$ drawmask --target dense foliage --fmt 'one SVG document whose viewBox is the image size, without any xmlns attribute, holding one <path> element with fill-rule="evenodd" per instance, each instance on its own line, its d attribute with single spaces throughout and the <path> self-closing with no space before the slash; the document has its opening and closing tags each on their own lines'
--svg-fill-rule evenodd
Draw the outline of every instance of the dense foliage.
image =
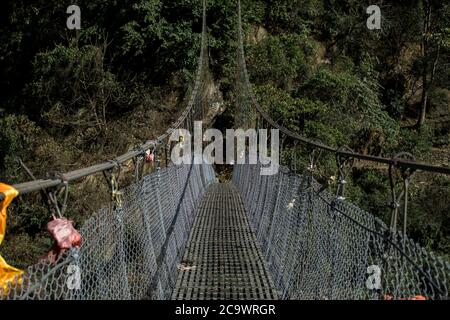
<svg viewBox="0 0 450 320">
<path fill-rule="evenodd" d="M 248 16 L 248 53 L 250 72 L 260 102 L 278 122 L 295 131 L 335 146 L 348 145 L 354 150 L 366 154 L 391 156 L 401 151 L 411 152 L 419 160 L 446 166 L 450 164 L 449 144 L 450 140 L 450 93 L 448 84 L 450 56 L 450 5 L 439 1 L 391 1 L 380 3 L 382 14 L 382 30 L 369 30 L 366 25 L 366 9 L 373 1 L 275 1 L 264 7 L 264 14 Z M 422 244 L 445 255 L 449 255 L 449 203 L 445 199 L 450 195 L 449 178 L 418 173 L 413 180 L 408 230 L 412 236 Z M 386 205 L 389 200 L 390 192 L 386 168 L 373 166 L 367 163 L 353 170 L 348 196 L 362 207 L 388 221 L 390 213 Z M 332 157 L 324 157 L 320 173 L 324 181 L 336 172 Z"/>
<path fill-rule="evenodd" d="M 162 132 L 182 107 L 183 96 L 191 84 L 199 53 L 201 25 L 201 0 L 78 1 L 82 14 L 82 29 L 78 31 L 66 29 L 66 9 L 70 2 L 52 0 L 18 1 L 4 2 L 0 17 L 0 180 L 12 183 L 28 180 L 28 176 L 18 167 L 15 157 L 21 157 L 38 177 L 51 170 L 71 170 L 121 153 L 138 142 Z M 246 50 L 250 75 L 259 101 L 278 122 L 297 132 L 335 146 L 346 145 L 361 153 L 390 156 L 401 150 L 411 152 L 420 160 L 448 166 L 450 155 L 450 5 L 439 0 L 381 1 L 382 30 L 368 30 L 366 8 L 374 1 L 306 0 L 242 0 L 246 35 Z M 450 255 L 450 203 L 450 182 L 448 178 L 418 173 L 413 181 L 409 229 L 411 235 L 423 245 L 441 254 Z M 236 3 L 232 1 L 208 0 L 209 65 L 214 81 L 229 107 L 227 113 L 233 113 L 233 94 L 236 60 Z M 48 249 L 49 240 L 43 229 L 50 216 L 36 195 L 16 201 L 9 218 L 7 238 L 1 249 L 10 261 L 21 266 L 31 262 Z M 384 219 L 388 219 L 389 185 L 385 168 L 368 165 L 354 170 L 348 192 L 352 201 Z M 71 189 L 71 208 L 67 214 L 79 222 L 97 207 L 89 193 L 102 182 L 90 181 Z M 319 174 L 325 177 L 335 174 L 334 162 L 325 158 Z"/>
</svg>

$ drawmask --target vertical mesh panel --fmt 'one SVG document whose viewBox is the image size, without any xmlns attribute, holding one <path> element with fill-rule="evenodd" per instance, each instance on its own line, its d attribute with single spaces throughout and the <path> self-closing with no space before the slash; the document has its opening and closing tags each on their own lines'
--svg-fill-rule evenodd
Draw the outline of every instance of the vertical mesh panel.
<svg viewBox="0 0 450 320">
<path fill-rule="evenodd" d="M 107 208 L 101 210 L 88 219 L 80 231 L 83 237 L 83 244 L 80 250 L 73 250 L 65 253 L 54 265 L 45 260 L 27 269 L 20 284 L 11 285 L 7 293 L 2 296 L 9 299 L 166 299 L 171 296 L 175 283 L 178 265 L 183 255 L 189 233 L 198 205 L 207 185 L 216 179 L 211 165 L 184 165 L 167 167 L 144 177 L 140 182 L 127 187 L 124 191 L 124 202 L 122 207 L 117 209 Z M 200 173 L 201 170 L 208 173 L 202 181 Z M 79 274 L 79 287 L 75 285 Z"/>
<path fill-rule="evenodd" d="M 260 176 L 260 165 L 245 165 L 235 165 L 233 180 L 240 192 L 274 281 L 282 298 L 289 299 L 409 299 L 419 295 L 429 299 L 447 299 L 450 274 L 450 267 L 449 263 L 420 247 L 410 239 L 404 238 L 399 234 L 394 237 L 383 222 L 352 204 L 338 199 L 328 192 L 318 192 L 321 186 L 308 175 L 296 175 L 283 168 L 276 175 L 264 177 Z M 372 265 L 380 269 L 381 286 L 378 290 L 371 285 L 372 277 L 375 273 L 367 271 Z"/>
</svg>

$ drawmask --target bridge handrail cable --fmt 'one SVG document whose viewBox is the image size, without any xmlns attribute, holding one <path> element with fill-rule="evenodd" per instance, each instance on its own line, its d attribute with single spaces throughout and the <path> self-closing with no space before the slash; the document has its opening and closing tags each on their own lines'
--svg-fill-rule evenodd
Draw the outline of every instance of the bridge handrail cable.
<svg viewBox="0 0 450 320">
<path fill-rule="evenodd" d="M 330 146 L 316 140 L 309 139 L 300 135 L 277 123 L 264 111 L 258 102 L 249 79 L 249 77 L 246 65 L 245 54 L 243 43 L 241 11 L 241 7 L 240 0 L 238 0 L 238 19 L 239 55 L 243 67 L 244 81 L 253 104 L 260 115 L 270 126 L 280 131 L 288 137 L 294 140 L 299 141 L 315 148 L 321 149 L 341 156 L 389 165 L 392 165 L 406 169 L 420 170 L 430 172 L 450 175 L 450 167 L 437 166 L 404 159 L 389 158 L 362 154 Z"/>
<path fill-rule="evenodd" d="M 206 0 L 202 0 L 203 7 L 202 20 L 202 27 L 201 50 L 198 62 L 197 70 L 194 87 L 187 106 L 171 127 L 163 134 L 153 140 L 149 140 L 132 150 L 109 161 L 65 173 L 58 178 L 39 179 L 13 185 L 14 188 L 21 194 L 25 194 L 55 187 L 66 181 L 68 182 L 86 177 L 94 174 L 112 169 L 125 162 L 142 155 L 145 150 L 153 149 L 164 141 L 185 122 L 193 108 L 195 97 L 200 87 L 201 79 L 205 63 L 207 48 L 206 11 Z M 5 198 L 4 193 L 0 193 L 0 202 Z"/>
</svg>

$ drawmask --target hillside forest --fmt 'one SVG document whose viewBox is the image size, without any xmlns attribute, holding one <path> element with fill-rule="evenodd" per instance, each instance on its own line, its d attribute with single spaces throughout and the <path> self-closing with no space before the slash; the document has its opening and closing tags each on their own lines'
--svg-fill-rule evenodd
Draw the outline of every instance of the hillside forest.
<svg viewBox="0 0 450 320">
<path fill-rule="evenodd" d="M 200 49 L 202 6 L 200 0 L 78 0 L 76 4 L 81 8 L 81 30 L 68 30 L 66 8 L 75 3 L 65 0 L 3 1 L 0 16 L 0 181 L 10 184 L 27 181 L 31 178 L 16 160 L 21 159 L 36 177 L 44 177 L 52 172 L 65 172 L 110 159 L 163 132 L 185 106 L 185 98 L 192 87 Z M 359 153 L 390 157 L 401 151 L 411 153 L 420 161 L 441 166 L 450 166 L 450 4 L 445 0 L 242 0 L 247 66 L 258 101 L 278 123 L 306 137 L 318 139 L 331 146 L 348 146 Z M 207 0 L 208 47 L 210 79 L 208 84 L 214 103 L 219 104 L 222 119 L 231 119 L 235 111 L 235 96 L 237 33 L 237 5 L 235 1 Z M 418 172 L 411 181 L 409 205 L 408 234 L 426 248 L 450 260 L 450 176 Z M 52 243 L 45 227 L 52 216 L 39 193 L 18 197 L 9 208 L 6 238 L 0 248 L 1 255 L 11 264 L 21 268 L 34 263 L 48 251 Z M 387 222 L 390 216 L 390 189 L 386 165 L 361 164 L 352 169 L 346 192 L 349 200 Z M 107 188 L 101 176 L 93 176 L 70 185 L 67 215 L 77 226 L 107 202 Z M 319 162 L 316 179 L 329 182 L 330 191 L 335 189 L 336 164 L 331 154 Z M 381 9 L 381 29 L 368 29 L 366 8 L 375 4 Z"/>
</svg>

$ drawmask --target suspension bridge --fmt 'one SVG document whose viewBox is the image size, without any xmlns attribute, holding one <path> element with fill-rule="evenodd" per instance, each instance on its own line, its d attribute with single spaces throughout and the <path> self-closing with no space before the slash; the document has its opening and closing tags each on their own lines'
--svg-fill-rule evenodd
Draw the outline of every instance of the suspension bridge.
<svg viewBox="0 0 450 320">
<path fill-rule="evenodd" d="M 83 240 L 82 245 L 65 250 L 54 261 L 42 260 L 2 286 L 0 298 L 7 299 L 413 299 L 418 297 L 426 299 L 449 299 L 450 263 L 423 248 L 407 237 L 406 226 L 409 176 L 417 170 L 450 175 L 450 169 L 416 162 L 409 154 L 400 154 L 392 159 L 359 154 L 347 148 L 334 148 L 298 135 L 279 125 L 258 105 L 249 80 L 245 60 L 240 1 L 238 5 L 237 115 L 236 124 L 240 127 L 273 128 L 279 130 L 283 149 L 304 145 L 310 152 L 310 166 L 302 170 L 295 167 L 295 161 L 283 163 L 277 175 L 260 175 L 261 164 L 235 164 L 231 183 L 219 183 L 212 164 L 173 164 L 166 158 L 166 164 L 161 166 L 164 152 L 170 152 L 169 136 L 177 129 L 192 130 L 194 121 L 204 119 L 208 113 L 208 104 L 205 93 L 205 82 L 208 71 L 208 46 L 206 4 L 204 0 L 201 47 L 194 87 L 187 105 L 178 119 L 162 136 L 110 161 L 45 179 L 37 179 L 12 186 L 20 194 L 45 191 L 59 214 L 64 214 L 69 182 L 102 172 L 110 179 L 112 204 L 91 216 L 79 230 Z M 392 217 L 389 225 L 347 201 L 344 194 L 345 178 L 354 160 L 379 163 L 389 167 L 392 191 L 391 207 Z M 331 193 L 313 178 L 319 150 L 336 155 L 339 168 L 337 193 Z M 119 189 L 117 177 L 121 165 L 132 160 L 135 168 L 134 183 Z M 150 152 L 158 166 L 153 172 L 143 175 L 142 165 Z M 394 170 L 401 171 L 401 192 L 395 192 Z M 396 227 L 403 214 L 403 229 Z M 381 283 L 371 282 L 373 276 L 379 276 Z M 9 196 L 0 192 L 0 202 Z"/>
</svg>

